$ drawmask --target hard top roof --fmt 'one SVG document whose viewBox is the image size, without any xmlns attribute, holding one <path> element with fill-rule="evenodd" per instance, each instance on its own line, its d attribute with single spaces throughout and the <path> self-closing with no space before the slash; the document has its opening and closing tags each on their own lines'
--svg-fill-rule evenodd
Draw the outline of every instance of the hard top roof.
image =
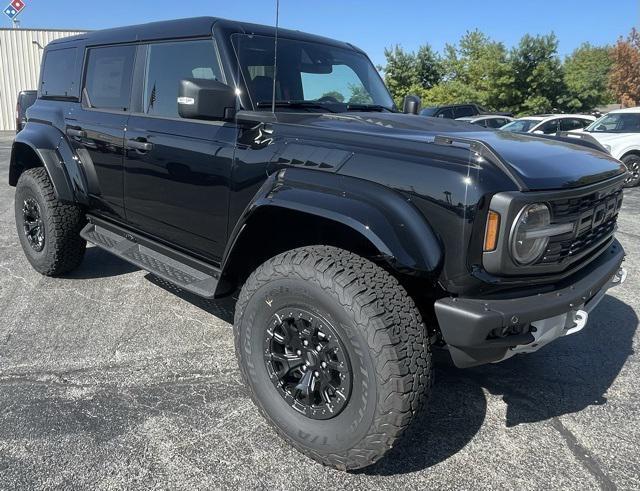
<svg viewBox="0 0 640 491">
<path fill-rule="evenodd" d="M 87 33 L 55 40 L 50 43 L 51 46 L 79 41 L 86 45 L 119 43 L 201 37 L 211 36 L 214 24 L 233 32 L 242 32 L 273 37 L 276 27 L 235 21 L 213 17 L 197 17 L 156 22 L 92 31 Z M 359 49 L 350 44 L 294 30 L 279 29 L 278 36 L 283 38 L 298 39 L 303 41 L 316 42 L 359 51 Z"/>
</svg>

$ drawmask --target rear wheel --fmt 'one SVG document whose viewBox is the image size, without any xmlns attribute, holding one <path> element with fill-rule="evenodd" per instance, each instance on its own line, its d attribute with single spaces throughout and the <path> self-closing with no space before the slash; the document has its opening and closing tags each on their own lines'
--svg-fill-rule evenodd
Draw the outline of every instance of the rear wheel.
<svg viewBox="0 0 640 491">
<path fill-rule="evenodd" d="M 629 187 L 628 188 L 637 186 L 640 182 L 640 155 L 635 154 L 631 154 L 626 156 L 622 158 L 622 162 L 624 163 L 627 168 L 629 172 L 629 176 L 625 182 L 625 187 Z"/>
<path fill-rule="evenodd" d="M 397 441 L 423 404 L 431 385 L 431 354 L 424 324 L 415 304 L 395 278 L 373 263 L 352 253 L 332 247 L 314 246 L 289 251 L 267 261 L 252 274 L 243 287 L 237 303 L 234 329 L 237 355 L 242 373 L 250 389 L 252 398 L 265 417 L 282 437 L 302 452 L 321 463 L 341 469 L 353 469 L 367 466 L 381 458 Z"/>
<path fill-rule="evenodd" d="M 31 265 L 40 273 L 49 276 L 56 276 L 70 271 L 78 266 L 82 260 L 87 243 L 80 237 L 80 232 L 85 223 L 84 214 L 79 206 L 60 202 L 55 195 L 53 187 L 45 169 L 40 167 L 25 170 L 18 181 L 15 194 L 15 217 L 18 235 L 24 252 Z"/>
</svg>

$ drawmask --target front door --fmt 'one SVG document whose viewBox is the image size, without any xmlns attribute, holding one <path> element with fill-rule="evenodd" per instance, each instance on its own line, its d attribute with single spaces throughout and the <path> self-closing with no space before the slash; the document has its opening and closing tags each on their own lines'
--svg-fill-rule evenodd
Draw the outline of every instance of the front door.
<svg viewBox="0 0 640 491">
<path fill-rule="evenodd" d="M 128 222 L 137 228 L 169 243 L 215 260 L 221 259 L 226 241 L 230 178 L 236 138 L 236 125 L 230 123 L 184 119 L 179 117 L 177 102 L 179 81 L 187 78 L 214 79 L 224 81 L 212 39 L 185 41 L 150 44 L 145 52 L 144 88 L 140 95 L 142 100 L 139 112 L 131 115 L 128 122 L 125 140 L 126 151 L 124 184 L 125 208 Z"/>
</svg>

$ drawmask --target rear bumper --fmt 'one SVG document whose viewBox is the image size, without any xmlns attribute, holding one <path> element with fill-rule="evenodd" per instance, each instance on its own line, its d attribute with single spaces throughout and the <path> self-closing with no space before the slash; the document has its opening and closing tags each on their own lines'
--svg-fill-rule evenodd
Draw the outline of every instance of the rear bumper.
<svg viewBox="0 0 640 491">
<path fill-rule="evenodd" d="M 576 332 L 582 328 L 588 314 L 602 298 L 608 289 L 621 283 L 627 274 L 621 267 L 625 252 L 618 242 L 614 241 L 611 246 L 567 283 L 552 291 L 529 296 L 500 300 L 493 300 L 465 298 L 444 298 L 435 302 L 435 311 L 443 337 L 448 345 L 454 363 L 459 367 L 468 367 L 503 360 L 519 352 L 532 352 L 558 337 Z"/>
</svg>

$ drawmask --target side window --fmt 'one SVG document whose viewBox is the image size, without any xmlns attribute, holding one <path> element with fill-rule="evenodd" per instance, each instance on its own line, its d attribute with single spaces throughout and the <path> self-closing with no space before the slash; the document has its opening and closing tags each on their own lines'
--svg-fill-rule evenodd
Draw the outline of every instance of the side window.
<svg viewBox="0 0 640 491">
<path fill-rule="evenodd" d="M 554 119 L 545 123 L 539 127 L 538 126 L 537 130 L 541 131 L 545 134 L 554 134 L 558 132 L 558 125 L 559 121 L 558 119 Z"/>
<path fill-rule="evenodd" d="M 560 131 L 568 131 L 585 127 L 585 120 L 580 119 L 576 118 L 567 118 L 560 121 Z"/>
<path fill-rule="evenodd" d="M 442 118 L 454 119 L 454 113 L 453 108 L 445 108 L 440 111 L 437 115 L 437 117 Z"/>
<path fill-rule="evenodd" d="M 78 90 L 75 81 L 75 65 L 77 48 L 66 48 L 57 50 L 48 50 L 45 56 L 40 84 L 41 92 L 41 96 L 50 98 L 61 97 L 78 97 Z"/>
<path fill-rule="evenodd" d="M 503 120 L 501 119 L 491 118 L 493 119 L 489 119 L 485 120 L 487 123 L 487 127 L 492 128 L 498 128 L 503 125 Z"/>
<path fill-rule="evenodd" d="M 177 101 L 180 80 L 191 78 L 223 81 L 221 71 L 214 45 L 212 39 L 203 40 L 163 43 L 149 45 L 144 92 L 143 110 L 146 114 L 165 117 L 179 118 Z"/>
<path fill-rule="evenodd" d="M 130 96 L 132 73 L 135 54 L 135 46 L 119 46 L 95 48 L 88 49 L 84 88 L 86 89 L 91 107 L 102 109 L 120 110 L 124 111 L 128 110 Z"/>
<path fill-rule="evenodd" d="M 476 112 L 472 106 L 462 106 L 455 108 L 455 118 L 473 116 L 477 113 Z"/>
</svg>

